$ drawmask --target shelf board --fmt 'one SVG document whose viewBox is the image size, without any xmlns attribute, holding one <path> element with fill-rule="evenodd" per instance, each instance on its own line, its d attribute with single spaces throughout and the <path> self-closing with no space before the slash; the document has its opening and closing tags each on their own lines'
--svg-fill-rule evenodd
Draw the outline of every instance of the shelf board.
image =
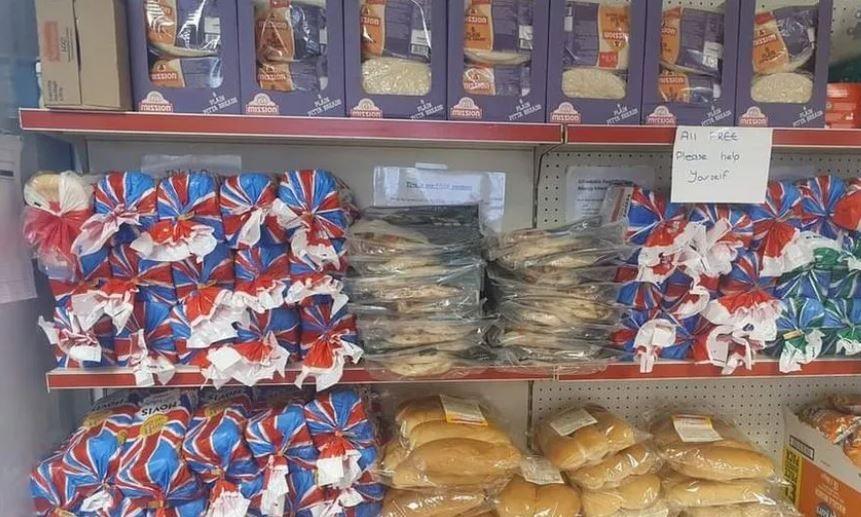
<svg viewBox="0 0 861 517">
<path fill-rule="evenodd" d="M 440 381 L 464 382 L 479 381 L 522 381 L 553 380 L 555 371 L 551 368 L 515 367 L 495 368 L 491 367 L 469 368 L 455 368 L 441 376 L 419 377 L 405 380 L 379 369 L 367 369 L 360 367 L 347 367 L 340 383 L 347 384 L 367 384 L 409 382 Z M 48 390 L 112 388 L 132 388 L 136 387 L 131 368 L 57 368 L 46 373 L 46 381 Z M 196 367 L 182 366 L 177 368 L 175 375 L 166 386 L 196 388 L 204 386 L 207 382 Z M 269 381 L 262 381 L 257 385 L 293 385 L 299 370 L 292 369 L 287 371 L 284 377 Z M 309 377 L 304 384 L 312 384 L 314 379 Z"/>
<path fill-rule="evenodd" d="M 719 368 L 710 364 L 685 361 L 660 361 L 656 363 L 652 372 L 647 374 L 640 373 L 638 363 L 616 363 L 609 365 L 607 369 L 599 373 L 583 375 L 570 375 L 561 370 L 557 371 L 556 380 L 563 381 L 630 380 L 702 379 L 713 378 L 773 378 L 791 376 L 811 377 L 816 376 L 844 376 L 861 375 L 861 359 L 818 359 L 807 365 L 803 366 L 801 371 L 790 373 L 780 373 L 778 361 L 773 359 L 757 359 L 750 371 L 740 366 L 732 375 L 722 375 Z"/>
<path fill-rule="evenodd" d="M 584 125 L 565 125 L 565 142 L 567 146 L 590 148 L 623 148 L 627 149 L 650 148 L 667 148 L 673 145 L 675 137 L 675 127 L 643 126 L 606 126 Z M 781 149 L 815 149 L 839 151 L 861 150 L 861 129 L 793 128 L 775 128 L 773 135 L 773 147 Z"/>
<path fill-rule="evenodd" d="M 562 143 L 562 127 L 558 124 L 376 119 L 232 115 L 178 114 L 69 110 L 21 109 L 18 114 L 22 130 L 52 134 L 63 137 L 81 137 L 108 140 L 152 140 L 195 141 L 312 143 L 318 145 L 354 145 L 462 147 L 474 147 L 508 149 L 514 147 L 525 148 Z"/>
<path fill-rule="evenodd" d="M 410 378 L 400 378 L 380 369 L 353 367 L 345 369 L 341 382 L 347 384 L 364 384 L 422 382 L 459 382 L 540 381 L 595 381 L 688 379 L 745 378 L 772 378 L 788 376 L 840 376 L 861 375 L 861 359 L 820 359 L 803 367 L 802 371 L 789 374 L 779 373 L 777 360 L 763 359 L 757 361 L 751 370 L 739 368 L 730 376 L 721 375 L 720 370 L 713 365 L 679 361 L 661 361 L 656 364 L 652 373 L 646 374 L 639 373 L 639 365 L 632 363 L 612 363 L 606 370 L 596 373 L 574 374 L 565 368 L 541 367 L 460 367 L 438 376 Z M 126 368 L 106 368 L 72 369 L 57 368 L 45 374 L 48 390 L 111 388 L 136 388 L 132 371 Z M 207 383 L 196 367 L 180 366 L 167 387 L 201 387 Z M 270 381 L 261 381 L 259 385 L 292 385 L 298 372 L 295 368 L 287 371 L 285 377 Z M 308 379 L 305 384 L 313 383 L 313 379 Z"/>
</svg>

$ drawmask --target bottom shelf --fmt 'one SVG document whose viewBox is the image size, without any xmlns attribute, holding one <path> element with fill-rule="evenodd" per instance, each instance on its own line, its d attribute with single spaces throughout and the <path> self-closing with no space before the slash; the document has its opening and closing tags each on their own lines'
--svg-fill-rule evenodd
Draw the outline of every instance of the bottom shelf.
<svg viewBox="0 0 861 517">
<path fill-rule="evenodd" d="M 356 384 L 417 382 L 533 381 L 575 381 L 652 380 L 706 378 L 758 378 L 791 376 L 800 377 L 861 375 L 861 359 L 819 359 L 804 367 L 801 371 L 788 374 L 780 373 L 777 360 L 763 359 L 757 361 L 751 370 L 739 368 L 731 375 L 721 375 L 720 370 L 712 365 L 678 361 L 657 362 L 652 373 L 640 373 L 638 365 L 633 363 L 612 363 L 603 371 L 592 373 L 574 373 L 563 367 L 459 367 L 437 376 L 404 378 L 395 376 L 382 369 L 352 367 L 345 369 L 341 383 Z M 112 388 L 136 388 L 133 372 L 127 368 L 101 368 L 75 369 L 57 368 L 45 374 L 48 390 Z M 205 386 L 207 382 L 196 367 L 178 367 L 176 373 L 167 386 L 197 388 Z M 292 385 L 299 373 L 299 369 L 290 369 L 284 377 L 269 381 L 261 381 L 259 385 Z M 312 383 L 314 379 L 307 379 L 306 384 Z"/>
</svg>

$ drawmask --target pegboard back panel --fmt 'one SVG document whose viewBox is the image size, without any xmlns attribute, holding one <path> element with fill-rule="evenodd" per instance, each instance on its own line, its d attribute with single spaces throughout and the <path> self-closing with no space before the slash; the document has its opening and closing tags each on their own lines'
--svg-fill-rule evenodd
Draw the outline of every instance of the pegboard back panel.
<svg viewBox="0 0 861 517">
<path fill-rule="evenodd" d="M 538 228 L 549 227 L 566 222 L 566 212 L 567 196 L 576 194 L 568 189 L 576 188 L 567 184 L 568 166 L 623 167 L 646 166 L 654 169 L 654 178 L 653 185 L 660 190 L 668 190 L 671 182 L 671 151 L 652 152 L 592 151 L 564 152 L 553 152 L 545 154 L 541 159 L 536 194 L 536 223 Z M 820 174 L 830 174 L 845 178 L 854 178 L 861 177 L 861 153 L 831 153 L 775 151 L 771 159 L 772 177 L 776 179 L 793 179 L 814 176 Z"/>
<path fill-rule="evenodd" d="M 532 422 L 534 423 L 558 410 L 574 404 L 593 403 L 601 405 L 643 427 L 644 412 L 673 405 L 713 410 L 734 420 L 748 436 L 775 457 L 779 457 L 784 440 L 782 411 L 784 407 L 796 408 L 805 403 L 830 393 L 858 392 L 861 388 L 861 377 L 807 378 L 787 378 L 735 379 L 729 378 L 713 379 L 654 381 L 613 381 L 586 383 L 534 382 L 532 397 Z"/>
</svg>

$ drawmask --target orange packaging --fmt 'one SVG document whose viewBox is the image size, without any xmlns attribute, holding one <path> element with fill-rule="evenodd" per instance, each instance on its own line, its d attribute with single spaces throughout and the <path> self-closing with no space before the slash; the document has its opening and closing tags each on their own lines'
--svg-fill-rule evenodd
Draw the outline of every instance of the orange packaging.
<svg viewBox="0 0 861 517">
<path fill-rule="evenodd" d="M 861 128 L 861 83 L 829 83 L 827 87 L 826 122 L 829 127 L 836 128 Z"/>
<path fill-rule="evenodd" d="M 783 461 L 784 477 L 788 483 L 787 492 L 797 509 L 806 517 L 856 517 L 861 507 L 861 471 L 845 453 L 841 444 L 833 444 L 816 429 L 802 422 L 792 411 L 786 410 L 784 414 L 786 440 Z"/>
</svg>

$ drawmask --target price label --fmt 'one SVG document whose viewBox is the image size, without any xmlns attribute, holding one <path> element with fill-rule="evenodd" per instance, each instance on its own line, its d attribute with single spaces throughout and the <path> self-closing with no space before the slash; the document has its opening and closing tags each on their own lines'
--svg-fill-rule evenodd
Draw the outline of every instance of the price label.
<svg viewBox="0 0 861 517">
<path fill-rule="evenodd" d="M 672 418 L 674 427 L 677 433 L 683 442 L 690 443 L 707 443 L 722 440 L 722 436 L 714 429 L 711 418 L 707 416 L 699 415 L 674 415 Z"/>
<path fill-rule="evenodd" d="M 541 457 L 531 456 L 523 459 L 520 466 L 521 474 L 524 479 L 529 482 L 540 485 L 559 484 L 564 484 L 564 481 L 559 470 L 546 458 Z"/>
<path fill-rule="evenodd" d="M 673 153 L 671 201 L 677 203 L 764 203 L 769 172 L 772 144 L 772 129 L 747 127 L 703 127 L 679 126 L 676 131 Z"/>
<path fill-rule="evenodd" d="M 587 410 L 580 408 L 565 411 L 552 419 L 549 425 L 561 436 L 567 436 L 584 427 L 591 425 L 597 424 L 597 421 Z"/>
<path fill-rule="evenodd" d="M 440 395 L 440 399 L 444 410 L 446 421 L 452 423 L 486 426 L 488 425 L 487 421 L 479 405 L 476 401 L 457 398 L 445 395 Z"/>
</svg>

